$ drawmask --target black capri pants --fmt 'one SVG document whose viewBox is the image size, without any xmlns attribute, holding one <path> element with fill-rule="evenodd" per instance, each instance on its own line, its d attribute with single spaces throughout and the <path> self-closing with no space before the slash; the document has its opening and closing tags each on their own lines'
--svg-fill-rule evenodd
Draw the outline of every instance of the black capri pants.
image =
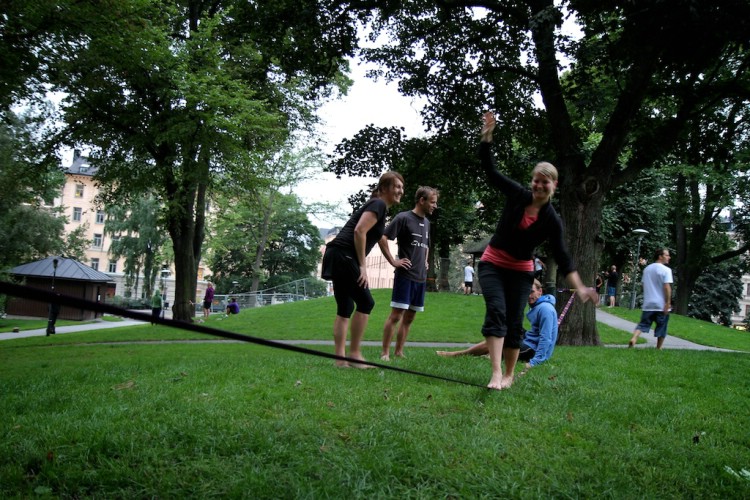
<svg viewBox="0 0 750 500">
<path fill-rule="evenodd" d="M 533 283 L 533 272 L 511 270 L 496 266 L 488 262 L 480 261 L 478 267 L 478 274 L 486 306 L 486 312 L 482 332 L 485 337 L 491 336 L 505 338 L 504 347 L 516 349 L 520 348 L 523 332 L 523 314 Z"/>
<path fill-rule="evenodd" d="M 327 246 L 323 260 L 323 278 L 332 280 L 334 289 L 334 295 L 337 305 L 337 315 L 346 318 L 350 318 L 356 306 L 357 312 L 369 315 L 374 307 L 375 303 L 369 288 L 360 287 L 357 282 L 360 276 L 359 265 L 356 256 L 339 247 Z"/>
</svg>

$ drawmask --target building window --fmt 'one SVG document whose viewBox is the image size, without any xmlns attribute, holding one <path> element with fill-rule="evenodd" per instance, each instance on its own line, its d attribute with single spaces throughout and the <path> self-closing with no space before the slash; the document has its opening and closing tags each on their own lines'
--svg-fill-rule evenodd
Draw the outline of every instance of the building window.
<svg viewBox="0 0 750 500">
<path fill-rule="evenodd" d="M 103 224 L 105 221 L 105 214 L 103 210 L 97 210 L 96 215 L 96 223 L 99 224 Z"/>
<path fill-rule="evenodd" d="M 84 192 L 84 185 L 82 184 L 76 184 L 75 191 L 75 197 L 78 198 L 83 198 Z"/>
<path fill-rule="evenodd" d="M 92 246 L 96 248 L 101 248 L 102 246 L 102 234 L 94 234 L 93 240 L 93 244 Z"/>
<path fill-rule="evenodd" d="M 750 305 L 746 305 L 745 308 L 745 312 L 744 317 L 746 318 L 750 318 Z"/>
<path fill-rule="evenodd" d="M 117 271 L 117 262 L 115 261 L 110 261 L 109 263 L 108 272 L 111 273 L 116 273 Z"/>
<path fill-rule="evenodd" d="M 750 283 L 747 284 L 747 289 L 745 294 L 746 296 L 750 296 Z"/>
<path fill-rule="evenodd" d="M 78 222 L 80 222 L 82 217 L 82 209 L 79 207 L 74 207 L 73 210 L 73 221 Z"/>
<path fill-rule="evenodd" d="M 99 259 L 97 258 L 92 258 L 91 261 L 91 268 L 95 270 L 98 270 L 99 268 Z"/>
</svg>

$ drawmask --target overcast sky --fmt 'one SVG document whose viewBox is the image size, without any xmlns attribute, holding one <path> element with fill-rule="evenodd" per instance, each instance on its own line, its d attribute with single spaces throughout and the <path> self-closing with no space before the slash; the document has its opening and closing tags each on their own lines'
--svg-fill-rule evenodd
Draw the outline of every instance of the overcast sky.
<svg viewBox="0 0 750 500">
<path fill-rule="evenodd" d="M 407 137 L 419 137 L 425 134 L 418 112 L 418 103 L 399 94 L 396 84 L 388 84 L 381 80 L 375 81 L 364 76 L 368 67 L 352 61 L 351 66 L 352 72 L 350 76 L 354 82 L 347 96 L 339 100 L 328 103 L 320 109 L 319 114 L 323 122 L 320 129 L 327 142 L 326 154 L 332 152 L 335 145 L 345 138 L 349 138 L 369 124 L 381 127 L 395 126 L 404 128 Z M 321 173 L 318 180 L 307 182 L 298 186 L 294 190 L 304 202 L 326 202 L 339 205 L 350 211 L 347 198 L 370 184 L 373 179 L 351 178 L 336 179 L 335 175 Z M 325 220 L 310 217 L 315 225 L 324 228 L 343 225 L 346 220 L 332 218 Z"/>
</svg>

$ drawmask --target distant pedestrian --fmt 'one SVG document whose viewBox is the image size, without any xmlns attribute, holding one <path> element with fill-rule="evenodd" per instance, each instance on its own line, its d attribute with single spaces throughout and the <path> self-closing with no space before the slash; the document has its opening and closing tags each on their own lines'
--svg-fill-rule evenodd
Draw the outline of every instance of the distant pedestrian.
<svg viewBox="0 0 750 500">
<path fill-rule="evenodd" d="M 468 261 L 464 269 L 464 295 L 471 295 L 473 292 L 473 280 L 475 272 L 474 268 L 471 265 Z"/>
<path fill-rule="evenodd" d="M 546 271 L 546 265 L 537 254 L 534 257 L 534 278 L 542 282 L 543 278 Z"/>
<path fill-rule="evenodd" d="M 162 295 L 161 290 L 157 288 L 154 293 L 151 299 L 152 320 L 151 323 L 153 325 L 157 323 L 154 320 L 159 318 L 163 309 L 163 299 Z"/>
<path fill-rule="evenodd" d="M 203 300 L 203 311 L 204 319 L 208 319 L 209 317 L 214 297 L 214 289 L 212 283 L 208 282 L 207 287 Z"/>
<path fill-rule="evenodd" d="M 609 303 L 609 307 L 614 307 L 616 304 L 616 293 L 618 284 L 620 277 L 618 273 L 615 265 L 611 265 L 610 270 L 606 277 L 607 281 L 607 295 Z"/>
<path fill-rule="evenodd" d="M 648 333 L 652 324 L 656 323 L 655 334 L 657 341 L 657 349 L 661 349 L 667 334 L 668 321 L 671 308 L 671 298 L 673 278 L 672 271 L 668 266 L 671 257 L 668 249 L 662 248 L 657 251 L 654 257 L 654 262 L 644 269 L 642 281 L 644 299 L 640 321 L 636 327 L 628 347 L 634 347 L 641 333 Z"/>
</svg>

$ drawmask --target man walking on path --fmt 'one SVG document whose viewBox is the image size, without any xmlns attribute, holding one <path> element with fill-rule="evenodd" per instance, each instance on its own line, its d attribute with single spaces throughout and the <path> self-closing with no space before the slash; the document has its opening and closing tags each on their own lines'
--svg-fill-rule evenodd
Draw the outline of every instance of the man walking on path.
<svg viewBox="0 0 750 500">
<path fill-rule="evenodd" d="M 628 347 L 633 347 L 636 343 L 641 332 L 648 333 L 652 323 L 656 323 L 655 334 L 657 341 L 656 349 L 661 349 L 667 334 L 667 329 L 671 304 L 671 298 L 673 278 L 671 269 L 667 266 L 671 257 L 668 249 L 662 248 L 656 252 L 653 263 L 644 268 L 642 283 L 644 300 L 640 322 L 636 327 Z"/>
<path fill-rule="evenodd" d="M 396 268 L 395 272 L 391 306 L 392 310 L 384 325 L 381 360 L 390 361 L 390 346 L 394 330 L 398 327 L 394 357 L 404 357 L 403 351 L 407 336 L 417 311 L 423 311 L 426 286 L 430 223 L 425 215 L 431 215 L 437 207 L 438 191 L 430 187 L 420 187 L 416 192 L 414 209 L 399 213 L 386 228 L 379 244 L 382 252 L 390 264 Z M 387 244 L 388 239 L 396 239 L 398 246 L 398 259 L 393 259 Z"/>
<path fill-rule="evenodd" d="M 475 271 L 470 262 L 467 263 L 464 269 L 464 295 L 471 295 L 473 292 L 473 279 Z"/>
</svg>

